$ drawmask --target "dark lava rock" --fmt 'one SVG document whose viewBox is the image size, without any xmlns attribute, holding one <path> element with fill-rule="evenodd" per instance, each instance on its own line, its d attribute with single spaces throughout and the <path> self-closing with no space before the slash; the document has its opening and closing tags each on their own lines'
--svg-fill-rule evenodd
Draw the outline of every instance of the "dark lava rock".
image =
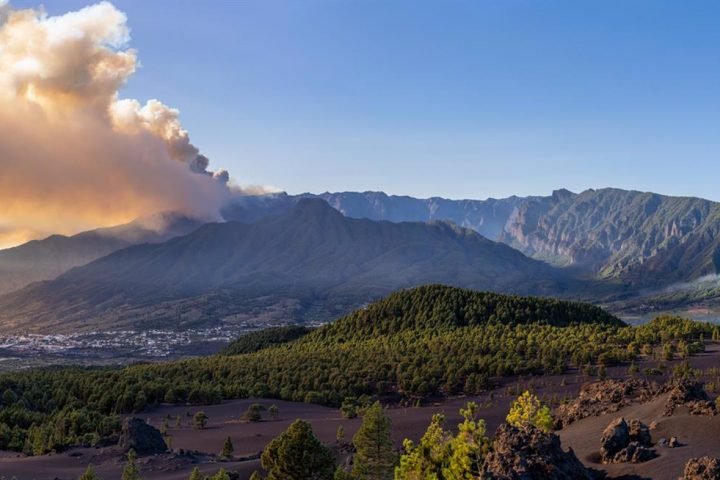
<svg viewBox="0 0 720 480">
<path fill-rule="evenodd" d="M 688 380 L 682 380 L 671 383 L 669 387 L 670 394 L 665 405 L 664 416 L 671 416 L 676 408 L 680 406 L 684 406 L 688 408 L 690 413 L 696 415 L 706 415 L 713 416 L 717 414 L 717 409 L 714 403 L 710 401 L 702 383 Z"/>
<path fill-rule="evenodd" d="M 158 454 L 166 452 L 168 448 L 159 430 L 149 425 L 141 419 L 137 418 L 128 418 L 124 420 L 121 434 L 119 438 L 118 445 L 125 451 L 132 449 L 139 455 L 145 455 Z"/>
<path fill-rule="evenodd" d="M 614 413 L 626 406 L 636 401 L 643 402 L 654 398 L 661 389 L 656 383 L 652 383 L 645 380 L 634 379 L 616 380 L 611 379 L 602 381 L 589 383 L 582 386 L 578 397 L 574 400 L 558 407 L 555 413 L 556 423 L 556 428 L 562 428 L 586 417 L 597 416 L 609 413 Z"/>
<path fill-rule="evenodd" d="M 629 434 L 631 442 L 637 442 L 643 446 L 652 446 L 651 436 L 649 427 L 637 419 L 633 419 L 628 423 L 629 430 Z"/>
<path fill-rule="evenodd" d="M 638 420 L 631 420 L 629 426 L 624 418 L 617 418 L 609 424 L 603 432 L 601 443 L 600 453 L 603 463 L 623 463 L 627 462 L 638 463 L 644 462 L 655 457 L 655 453 L 651 448 L 651 438 L 648 427 Z"/>
<path fill-rule="evenodd" d="M 603 432 L 601 439 L 601 447 L 600 451 L 602 460 L 611 459 L 630 443 L 630 435 L 629 428 L 624 418 L 621 417 L 614 420 L 607 426 Z"/>
<path fill-rule="evenodd" d="M 683 475 L 679 480 L 720 480 L 720 460 L 712 457 L 701 457 L 691 459 L 686 463 Z"/>
<path fill-rule="evenodd" d="M 590 480 L 594 478 L 591 472 L 580 462 L 572 451 L 566 452 L 562 449 L 560 439 L 557 435 L 550 433 L 545 433 L 533 426 L 523 430 L 503 423 L 498 429 L 493 444 L 493 450 L 487 455 L 481 477 L 485 480 Z"/>
</svg>

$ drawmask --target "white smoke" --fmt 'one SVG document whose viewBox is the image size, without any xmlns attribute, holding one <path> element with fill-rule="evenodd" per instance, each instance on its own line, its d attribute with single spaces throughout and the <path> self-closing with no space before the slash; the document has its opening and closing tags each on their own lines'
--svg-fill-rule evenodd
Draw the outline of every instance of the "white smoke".
<svg viewBox="0 0 720 480">
<path fill-rule="evenodd" d="M 701 289 L 715 288 L 720 287 L 720 275 L 716 274 L 708 274 L 688 282 L 681 282 L 673 284 L 663 288 L 661 293 L 668 294 L 684 291 L 691 291 Z"/>
<path fill-rule="evenodd" d="M 208 160 L 191 141 L 179 118 L 179 111 L 154 100 L 143 103 L 133 99 L 120 99 L 118 93 L 138 68 L 137 52 L 129 47 L 130 35 L 126 15 L 107 1 L 53 18 L 41 10 L 14 10 L 5 0 L 0 0 L 0 206 L 0 246 L 10 238 L 16 243 L 22 232 L 33 232 L 32 237 L 48 233 L 70 233 L 86 228 L 116 224 L 159 211 L 175 210 L 196 216 L 216 217 L 221 206 L 232 193 L 227 184 L 230 179 L 226 171 L 208 171 Z"/>
</svg>

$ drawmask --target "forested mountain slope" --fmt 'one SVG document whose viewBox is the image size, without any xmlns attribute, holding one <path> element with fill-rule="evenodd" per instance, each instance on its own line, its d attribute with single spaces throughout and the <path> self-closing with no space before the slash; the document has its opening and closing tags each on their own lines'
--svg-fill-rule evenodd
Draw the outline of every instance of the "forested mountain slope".
<svg viewBox="0 0 720 480">
<path fill-rule="evenodd" d="M 720 334 L 716 326 L 675 318 L 661 318 L 640 327 L 630 327 L 595 306 L 547 299 L 496 295 L 441 286 L 427 286 L 398 293 L 300 337 L 276 341 L 278 330 L 254 336 L 265 344 L 239 355 L 221 355 L 153 365 L 137 365 L 119 369 L 61 369 L 22 371 L 0 375 L 3 392 L 0 413 L 0 449 L 21 449 L 28 443 L 57 449 L 74 442 L 92 442 L 103 436 L 118 432 L 119 424 L 114 414 L 139 412 L 163 403 L 200 405 L 233 398 L 264 397 L 333 405 L 350 404 L 360 395 L 376 395 L 390 401 L 408 401 L 432 395 L 478 394 L 492 386 L 498 376 L 518 374 L 565 371 L 569 366 L 610 365 L 635 359 L 642 350 L 664 349 L 671 352 L 682 344 L 687 354 L 703 349 L 698 340 Z"/>
</svg>

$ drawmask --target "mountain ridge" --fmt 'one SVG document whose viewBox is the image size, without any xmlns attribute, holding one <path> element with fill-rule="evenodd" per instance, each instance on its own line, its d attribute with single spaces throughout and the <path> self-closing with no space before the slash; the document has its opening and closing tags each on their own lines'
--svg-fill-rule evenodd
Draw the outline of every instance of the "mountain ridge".
<svg viewBox="0 0 720 480">
<path fill-rule="evenodd" d="M 279 315 L 286 320 L 324 320 L 397 289 L 429 283 L 445 283 L 479 289 L 493 289 L 518 293 L 560 292 L 565 288 L 567 280 L 562 273 L 507 246 L 487 239 L 473 231 L 444 222 L 422 223 L 396 223 L 347 218 L 320 199 L 303 199 L 290 211 L 249 224 L 234 222 L 207 224 L 187 235 L 159 244 L 148 244 L 130 247 L 71 270 L 54 280 L 33 285 L 0 298 L 0 318 L 4 329 L 37 329 L 41 324 L 83 330 L 89 317 L 99 324 L 128 325 L 137 317 L 153 325 L 159 323 L 182 325 L 217 322 L 216 316 L 231 322 L 238 315 L 251 315 L 245 308 L 270 298 L 270 305 L 255 311 L 257 317 L 278 305 L 293 305 Z"/>
<path fill-rule="evenodd" d="M 158 243 L 173 237 L 185 234 L 200 226 L 203 222 L 177 213 L 167 212 L 141 218 L 126 224 L 82 232 L 71 236 L 52 235 L 43 239 L 33 240 L 15 247 L 0 250 L 0 295 L 22 288 L 34 282 L 52 279 L 74 267 L 79 266 L 123 248 L 140 243 Z"/>
</svg>

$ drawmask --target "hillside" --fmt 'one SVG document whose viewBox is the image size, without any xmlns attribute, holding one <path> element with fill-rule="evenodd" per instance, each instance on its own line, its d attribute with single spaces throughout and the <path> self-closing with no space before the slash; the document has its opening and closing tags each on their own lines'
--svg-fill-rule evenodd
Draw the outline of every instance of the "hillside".
<svg viewBox="0 0 720 480">
<path fill-rule="evenodd" d="M 0 298 L 0 318 L 4 330 L 18 329 L 59 331 L 112 328 L 134 325 L 150 328 L 159 325 L 170 325 L 176 328 L 248 320 L 258 323 L 327 320 L 397 289 L 431 283 L 442 283 L 470 288 L 518 293 L 561 293 L 571 286 L 578 289 L 582 282 L 571 282 L 563 272 L 526 257 L 516 250 L 489 240 L 472 231 L 445 223 L 395 223 L 346 218 L 322 200 L 305 198 L 288 212 L 249 224 L 233 222 L 205 225 L 188 235 L 160 244 L 131 247 L 72 270 L 52 281 L 34 285 Z"/>
<path fill-rule="evenodd" d="M 158 243 L 180 235 L 188 234 L 203 223 L 178 214 L 167 213 L 139 219 L 127 224 L 114 227 L 98 229 L 77 234 L 72 236 L 54 235 L 44 239 L 31 241 L 13 248 L 0 250 L 0 295 L 22 288 L 33 282 L 52 279 L 74 267 L 83 265 L 111 253 L 129 246 L 144 243 Z"/>
<path fill-rule="evenodd" d="M 62 446 L 87 436 L 110 435 L 120 426 L 113 414 L 144 411 L 162 404 L 205 405 L 228 399 L 258 397 L 326 404 L 355 409 L 358 395 L 378 395 L 388 401 L 406 402 L 430 396 L 474 395 L 493 387 L 499 376 L 563 372 L 570 367 L 617 364 L 639 358 L 638 344 L 650 349 L 682 343 L 690 353 L 699 349 L 696 340 L 719 333 L 713 326 L 675 318 L 660 319 L 638 328 L 629 327 L 597 307 L 549 299 L 493 295 L 441 286 L 429 286 L 400 292 L 290 342 L 272 343 L 243 355 L 223 355 L 152 365 L 138 365 L 117 369 L 62 369 L 22 371 L 0 375 L 5 391 L 2 402 L 11 415 L 0 416 L 0 432 L 16 429 L 12 436 L 0 436 L 0 449 L 22 449 L 26 435 L 41 445 Z M 58 420 L 80 414 L 85 421 L 75 424 Z M 254 338 L 275 336 L 260 334 Z"/>
<path fill-rule="evenodd" d="M 368 338 L 394 334 L 409 330 L 475 327 L 491 324 L 516 325 L 533 324 L 565 327 L 574 324 L 603 324 L 617 326 L 625 325 L 620 320 L 598 307 L 584 303 L 563 301 L 555 299 L 506 295 L 455 288 L 437 285 L 419 287 L 394 293 L 364 309 L 358 310 L 312 333 L 309 338 Z"/>
</svg>

